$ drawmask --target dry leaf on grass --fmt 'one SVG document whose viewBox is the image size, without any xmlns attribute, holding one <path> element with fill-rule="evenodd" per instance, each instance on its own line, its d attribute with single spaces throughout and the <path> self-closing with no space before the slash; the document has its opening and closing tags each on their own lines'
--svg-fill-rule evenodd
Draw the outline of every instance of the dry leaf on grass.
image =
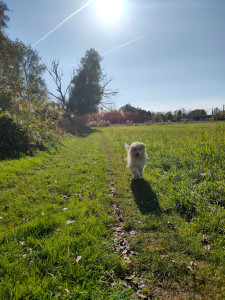
<svg viewBox="0 0 225 300">
<path fill-rule="evenodd" d="M 68 225 L 74 222 L 74 220 L 67 220 L 66 223 Z"/>
<path fill-rule="evenodd" d="M 77 256 L 76 260 L 74 261 L 74 265 L 78 264 L 79 262 L 82 258 L 82 256 Z"/>
<path fill-rule="evenodd" d="M 167 223 L 169 228 L 172 229 L 174 229 L 174 225 L 169 221 Z"/>
</svg>

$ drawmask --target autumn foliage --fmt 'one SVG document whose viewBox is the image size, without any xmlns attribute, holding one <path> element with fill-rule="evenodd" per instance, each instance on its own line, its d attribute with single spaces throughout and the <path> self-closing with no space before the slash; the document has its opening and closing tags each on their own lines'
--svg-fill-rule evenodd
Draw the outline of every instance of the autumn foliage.
<svg viewBox="0 0 225 300">
<path fill-rule="evenodd" d="M 92 114 L 88 115 L 89 122 L 99 122 L 103 120 L 109 122 L 111 123 L 109 124 L 126 124 L 127 121 L 130 121 L 134 123 L 143 123 L 151 120 L 151 116 L 149 116 L 142 114 L 134 112 L 124 112 L 116 110 L 112 111 L 106 112 Z"/>
</svg>

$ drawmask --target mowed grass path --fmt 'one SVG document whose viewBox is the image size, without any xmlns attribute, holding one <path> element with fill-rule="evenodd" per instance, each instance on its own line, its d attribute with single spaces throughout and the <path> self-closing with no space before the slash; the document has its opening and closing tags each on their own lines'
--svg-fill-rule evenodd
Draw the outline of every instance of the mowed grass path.
<svg viewBox="0 0 225 300">
<path fill-rule="evenodd" d="M 223 299 L 225 295 L 225 251 L 225 210 L 225 173 L 225 125 L 219 124 L 211 124 L 123 127 L 104 128 L 85 137 L 69 137 L 59 150 L 49 153 L 39 153 L 34 157 L 0 162 L 0 299 L 138 299 L 136 288 L 138 280 L 144 281 L 141 294 L 153 299 Z M 126 167 L 124 142 L 131 143 L 135 141 L 142 141 L 147 145 L 148 160 L 143 179 L 132 180 L 129 171 Z M 113 203 L 118 203 L 123 213 L 123 236 L 128 240 L 133 253 L 130 258 L 134 264 L 126 264 L 115 250 L 114 232 L 115 218 L 113 211 Z M 115 191 L 113 195 L 110 191 L 112 180 Z"/>
</svg>

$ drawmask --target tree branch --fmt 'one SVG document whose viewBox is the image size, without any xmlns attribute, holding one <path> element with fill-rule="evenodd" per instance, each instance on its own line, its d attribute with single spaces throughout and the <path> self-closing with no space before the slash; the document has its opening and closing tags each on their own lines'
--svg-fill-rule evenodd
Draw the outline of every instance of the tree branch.
<svg viewBox="0 0 225 300">
<path fill-rule="evenodd" d="M 54 82 L 56 86 L 56 90 L 59 94 L 59 96 L 57 96 L 52 93 L 48 91 L 48 94 L 52 95 L 54 97 L 58 100 L 64 105 L 66 104 L 66 95 L 71 84 L 71 81 L 69 84 L 66 88 L 64 92 L 63 93 L 62 84 L 63 72 L 59 70 L 59 60 L 54 59 L 54 60 L 51 61 L 51 65 L 49 69 L 46 63 L 45 65 L 46 69 L 50 75 Z"/>
</svg>

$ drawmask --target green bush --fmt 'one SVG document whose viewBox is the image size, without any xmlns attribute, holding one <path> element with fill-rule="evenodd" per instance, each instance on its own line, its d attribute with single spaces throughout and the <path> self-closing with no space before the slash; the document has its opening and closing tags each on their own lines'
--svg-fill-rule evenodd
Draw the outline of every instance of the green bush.
<svg viewBox="0 0 225 300">
<path fill-rule="evenodd" d="M 21 153 L 31 154 L 36 150 L 45 150 L 59 143 L 62 132 L 59 128 L 58 124 L 60 119 L 62 118 L 63 112 L 59 109 L 54 107 L 56 106 L 48 102 L 41 101 L 37 102 L 36 101 L 28 102 L 22 99 L 20 99 L 15 101 L 13 106 L 10 111 L 0 114 L 0 159 L 20 157 Z"/>
<path fill-rule="evenodd" d="M 13 119 L 9 114 L 4 114 L 0 116 L 0 159 L 4 159 L 4 158 L 12 156 L 16 156 L 21 152 L 26 152 L 29 150 L 30 146 L 29 136 L 27 130 L 19 123 L 14 120 Z"/>
</svg>

